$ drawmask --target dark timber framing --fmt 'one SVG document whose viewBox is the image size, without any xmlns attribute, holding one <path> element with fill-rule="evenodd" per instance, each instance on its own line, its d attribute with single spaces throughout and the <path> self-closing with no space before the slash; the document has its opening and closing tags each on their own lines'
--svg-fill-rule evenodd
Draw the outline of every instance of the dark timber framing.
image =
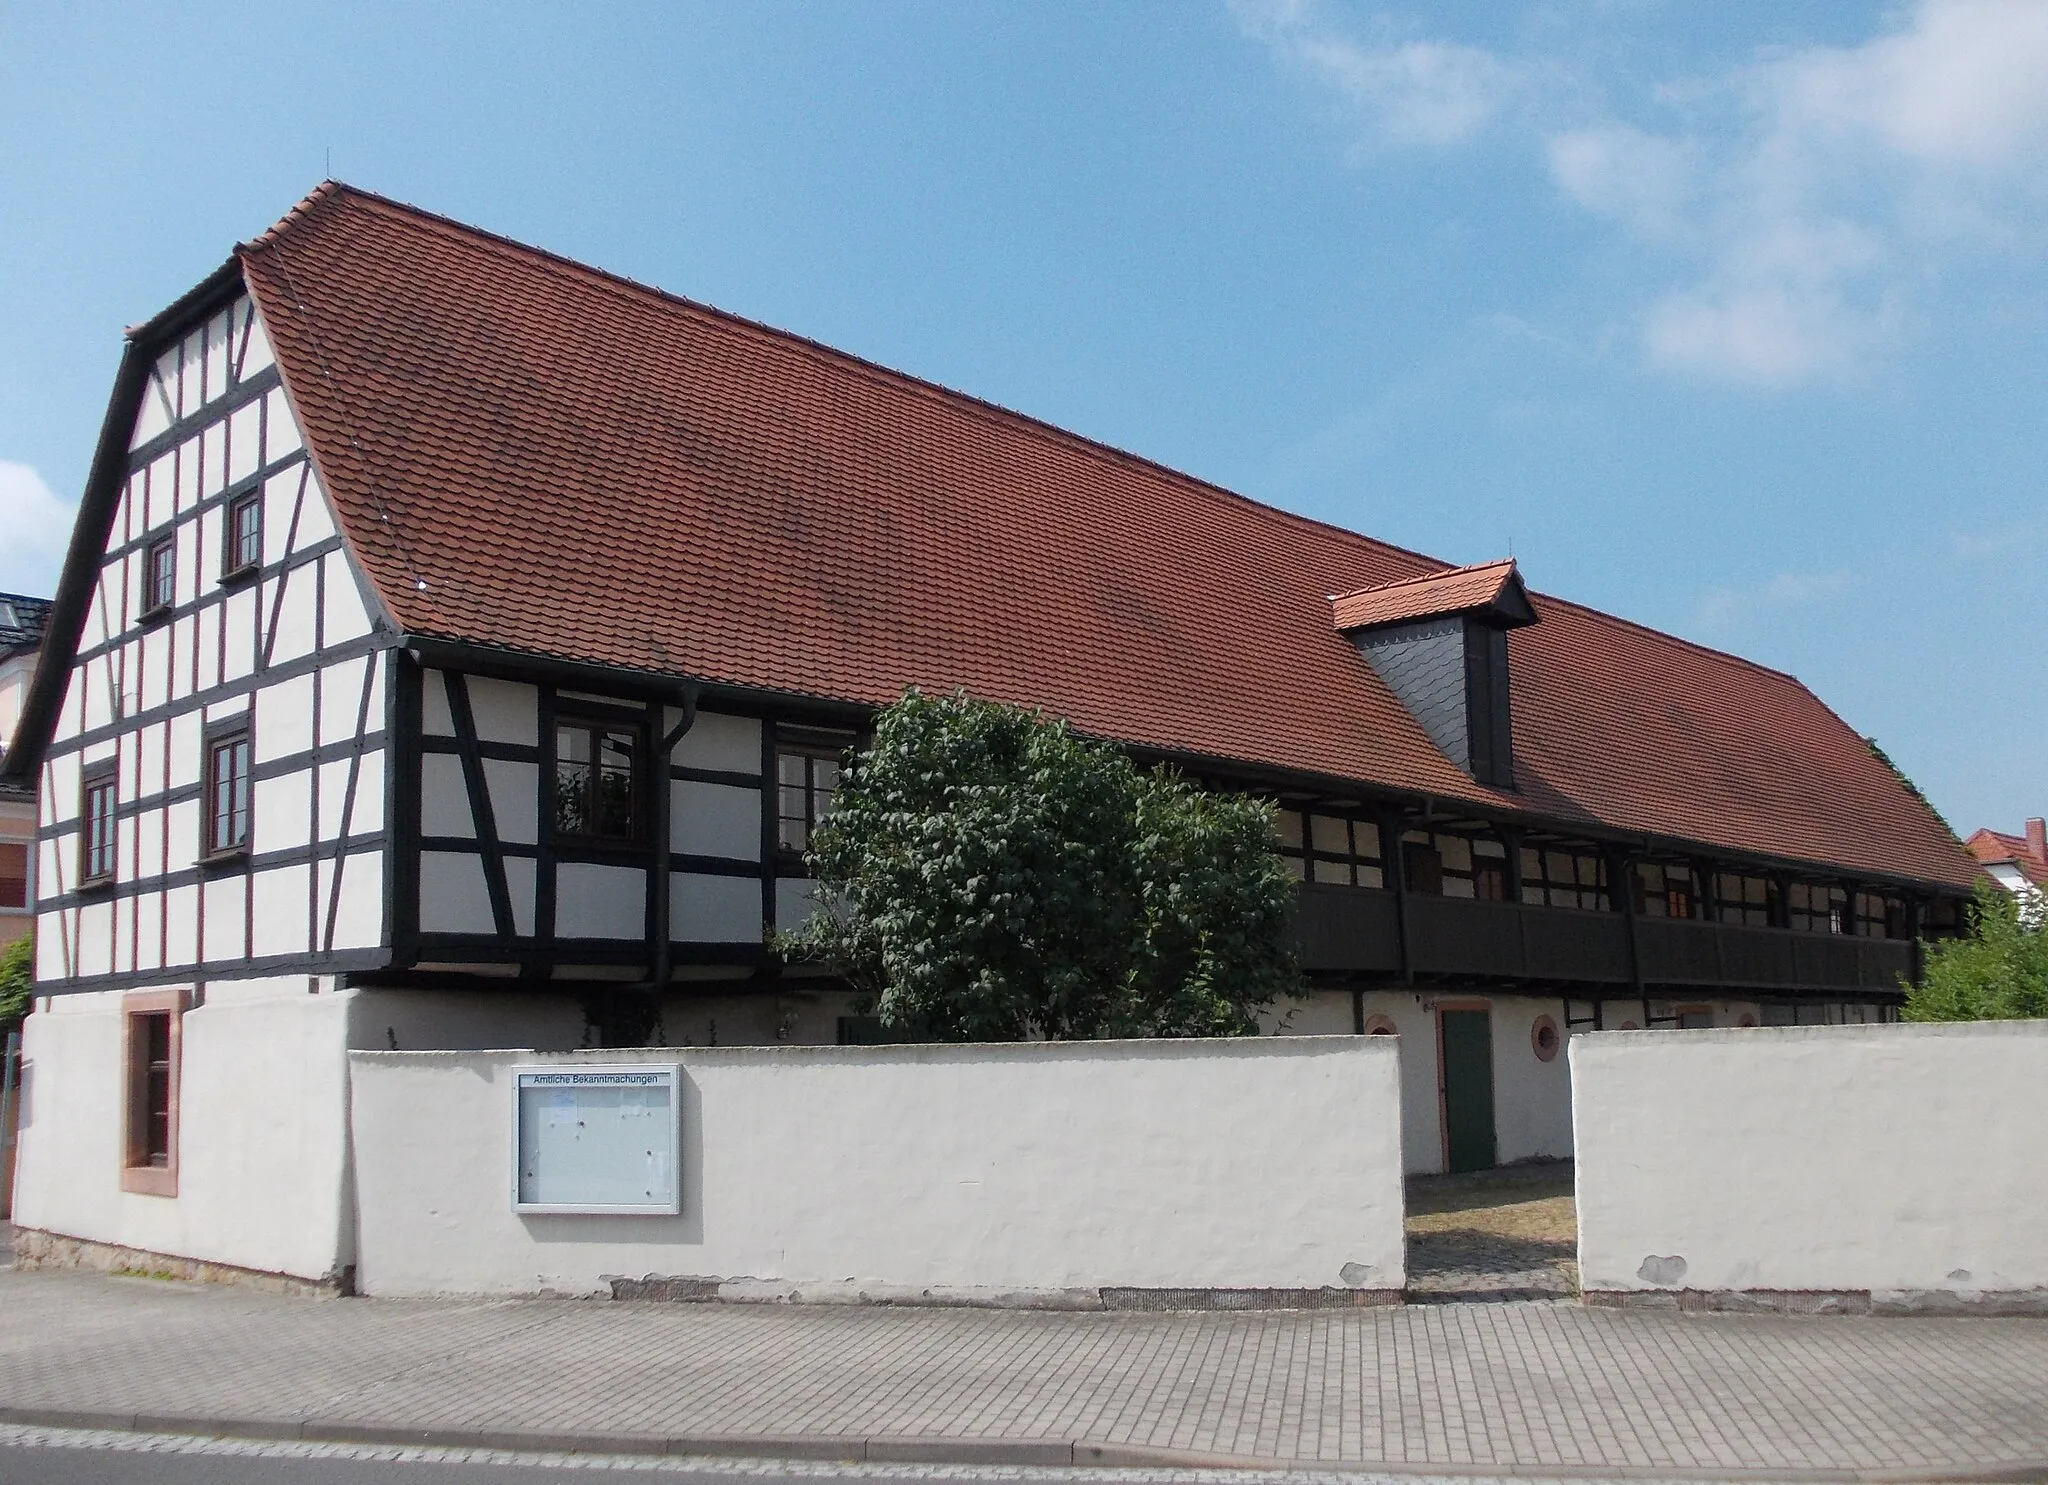
<svg viewBox="0 0 2048 1485">
<path fill-rule="evenodd" d="M 315 896 L 323 863 L 330 872 L 317 947 L 304 954 L 248 959 L 246 898 L 241 956 L 165 970 L 62 980 L 49 993 L 291 973 L 344 974 L 350 982 L 557 986 L 563 967 L 637 968 L 661 982 L 665 963 L 752 968 L 767 987 L 780 966 L 766 942 L 670 943 L 667 878 L 672 872 L 758 878 L 763 931 L 778 926 L 777 743 L 783 730 L 866 728 L 871 705 L 521 653 L 441 636 L 400 634 L 340 535 L 291 551 L 317 458 L 310 445 L 269 461 L 165 521 L 107 538 L 129 476 L 216 422 L 285 386 L 276 366 L 248 377 L 131 450 L 127 444 L 157 356 L 242 293 L 240 264 L 234 259 L 128 337 L 95 450 L 42 655 L 0 783 L 32 787 L 42 759 L 94 749 L 139 727 L 311 673 L 318 709 L 324 668 L 364 659 L 355 738 L 253 766 L 255 781 L 347 759 L 349 769 L 333 837 L 323 841 L 318 788 L 311 842 L 214 866 L 213 873 L 308 861 Z M 1597 1025 L 1605 1000 L 1654 998 L 1815 996 L 1884 1001 L 1873 977 L 1896 960 L 1917 977 L 1920 945 L 1861 935 L 1858 890 L 1903 899 L 1906 930 L 1916 934 L 1932 902 L 1956 895 L 1916 880 L 1748 855 L 1505 807 L 1480 820 L 1429 797 L 1337 778 L 1133 747 L 1140 763 L 1170 763 L 1207 782 L 1377 824 L 1384 888 L 1304 885 L 1304 898 L 1343 891 L 1331 908 L 1384 927 L 1351 938 L 1360 963 L 1309 964 L 1318 983 L 1343 986 L 1465 984 L 1590 1001 Z M 223 521 L 236 502 L 296 465 L 303 471 L 281 560 L 231 571 L 222 547 L 222 581 L 151 620 L 176 624 L 235 590 L 274 583 L 250 674 L 114 720 L 49 747 L 75 665 L 110 655 L 131 636 L 137 616 L 119 613 L 120 635 L 86 651 L 78 646 L 105 564 L 219 512 Z M 563 689 L 608 696 L 645 731 L 639 816 L 652 827 L 639 848 L 560 842 L 540 800 L 532 845 L 501 838 L 485 760 L 532 762 L 544 793 L 554 775 L 555 723 Z M 558 932 L 558 874 L 564 861 L 630 862 L 648 867 L 647 943 L 563 939 Z M 1492 830 L 1506 842 L 1507 902 L 1478 904 L 1416 893 L 1406 879 L 1401 838 L 1408 829 Z M 670 795 L 678 780 L 758 789 L 762 800 L 758 861 L 675 852 Z M 271 665 L 286 578 L 314 584 L 316 625 L 324 625 L 328 555 L 341 552 L 367 604 L 371 633 L 335 647 Z M 459 847 L 482 857 L 493 935 L 422 934 L 419 923 L 420 851 Z M 1557 841 L 1607 856 L 1611 914 L 1523 903 L 1521 846 Z M 673 765 L 666 707 L 682 704 L 759 719 L 762 754 L 757 773 Z M 467 676 L 520 680 L 536 685 L 538 737 L 529 749 L 479 739 Z M 421 762 L 433 751 L 457 754 L 476 838 L 456 843 L 421 833 Z M 381 856 L 383 948 L 332 950 L 349 863 Z M 1649 918 L 1634 911 L 1632 863 L 1643 859 L 1693 862 L 1697 918 Z M 1848 893 L 1848 935 L 1797 933 L 1782 926 L 1793 879 L 1842 882 Z M 1774 928 L 1720 922 L 1716 873 L 1776 877 Z M 1495 965 L 1438 963 L 1430 944 L 1458 914 L 1513 946 Z M 203 865 L 182 874 L 89 887 L 38 904 L 46 910 L 158 891 L 208 873 Z M 384 751 L 383 827 L 350 836 L 366 755 Z M 422 737 L 423 666 L 445 674 L 453 740 Z M 534 932 L 517 935 L 507 861 L 534 860 Z M 1583 963 L 1617 965 L 1592 976 L 1531 974 L 1550 944 L 1574 944 Z M 199 793 L 188 786 L 116 798 L 116 822 Z M 430 969 L 434 963 L 508 966 L 513 978 Z M 381 675 L 386 713 L 374 731 L 368 711 Z M 39 839 L 78 828 L 46 826 Z"/>
</svg>

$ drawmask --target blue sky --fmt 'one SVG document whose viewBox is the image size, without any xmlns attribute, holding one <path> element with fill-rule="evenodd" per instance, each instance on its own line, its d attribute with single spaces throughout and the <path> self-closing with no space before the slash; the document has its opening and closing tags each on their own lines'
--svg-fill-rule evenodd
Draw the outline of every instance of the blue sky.
<svg viewBox="0 0 2048 1485">
<path fill-rule="evenodd" d="M 1961 831 L 2048 811 L 2048 651 L 2039 617 L 2048 529 L 2048 4 L 1947 1 L 1891 7 L 1600 0 L 1490 5 L 1198 0 L 1111 4 L 233 4 L 53 6 L 0 2 L 0 588 L 49 590 L 126 325 L 149 316 L 332 174 L 1011 405 L 1262 499 L 1459 562 L 1515 553 L 1531 584 L 1792 671 L 1903 765 Z"/>
</svg>

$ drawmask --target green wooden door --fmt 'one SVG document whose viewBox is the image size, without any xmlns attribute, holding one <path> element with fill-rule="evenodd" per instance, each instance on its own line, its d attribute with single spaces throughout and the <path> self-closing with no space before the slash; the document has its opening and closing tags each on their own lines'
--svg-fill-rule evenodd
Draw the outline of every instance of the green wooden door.
<svg viewBox="0 0 2048 1485">
<path fill-rule="evenodd" d="M 1489 1010 L 1446 1010 L 1441 1012 L 1442 1042 L 1441 1075 L 1448 1150 L 1448 1169 L 1453 1172 L 1489 1169 L 1497 1163 Z"/>
</svg>

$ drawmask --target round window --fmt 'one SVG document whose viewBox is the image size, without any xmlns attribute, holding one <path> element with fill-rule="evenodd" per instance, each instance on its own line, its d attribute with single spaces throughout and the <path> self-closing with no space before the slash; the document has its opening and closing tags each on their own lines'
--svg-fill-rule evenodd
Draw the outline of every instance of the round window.
<svg viewBox="0 0 2048 1485">
<path fill-rule="evenodd" d="M 1539 1061 L 1548 1062 L 1556 1058 L 1560 1045 L 1560 1036 L 1556 1022 L 1550 1015 L 1538 1015 L 1532 1025 L 1531 1032 L 1532 1048 Z"/>
</svg>

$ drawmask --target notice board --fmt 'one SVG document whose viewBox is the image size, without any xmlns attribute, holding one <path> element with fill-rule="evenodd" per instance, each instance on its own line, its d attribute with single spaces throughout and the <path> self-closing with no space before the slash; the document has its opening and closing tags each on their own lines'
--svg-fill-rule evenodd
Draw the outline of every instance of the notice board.
<svg viewBox="0 0 2048 1485">
<path fill-rule="evenodd" d="M 557 1066 L 513 1068 L 513 1206 L 520 1213 L 675 1214 L 681 1211 L 679 1066 L 673 1065 L 584 1067 Z"/>
</svg>

